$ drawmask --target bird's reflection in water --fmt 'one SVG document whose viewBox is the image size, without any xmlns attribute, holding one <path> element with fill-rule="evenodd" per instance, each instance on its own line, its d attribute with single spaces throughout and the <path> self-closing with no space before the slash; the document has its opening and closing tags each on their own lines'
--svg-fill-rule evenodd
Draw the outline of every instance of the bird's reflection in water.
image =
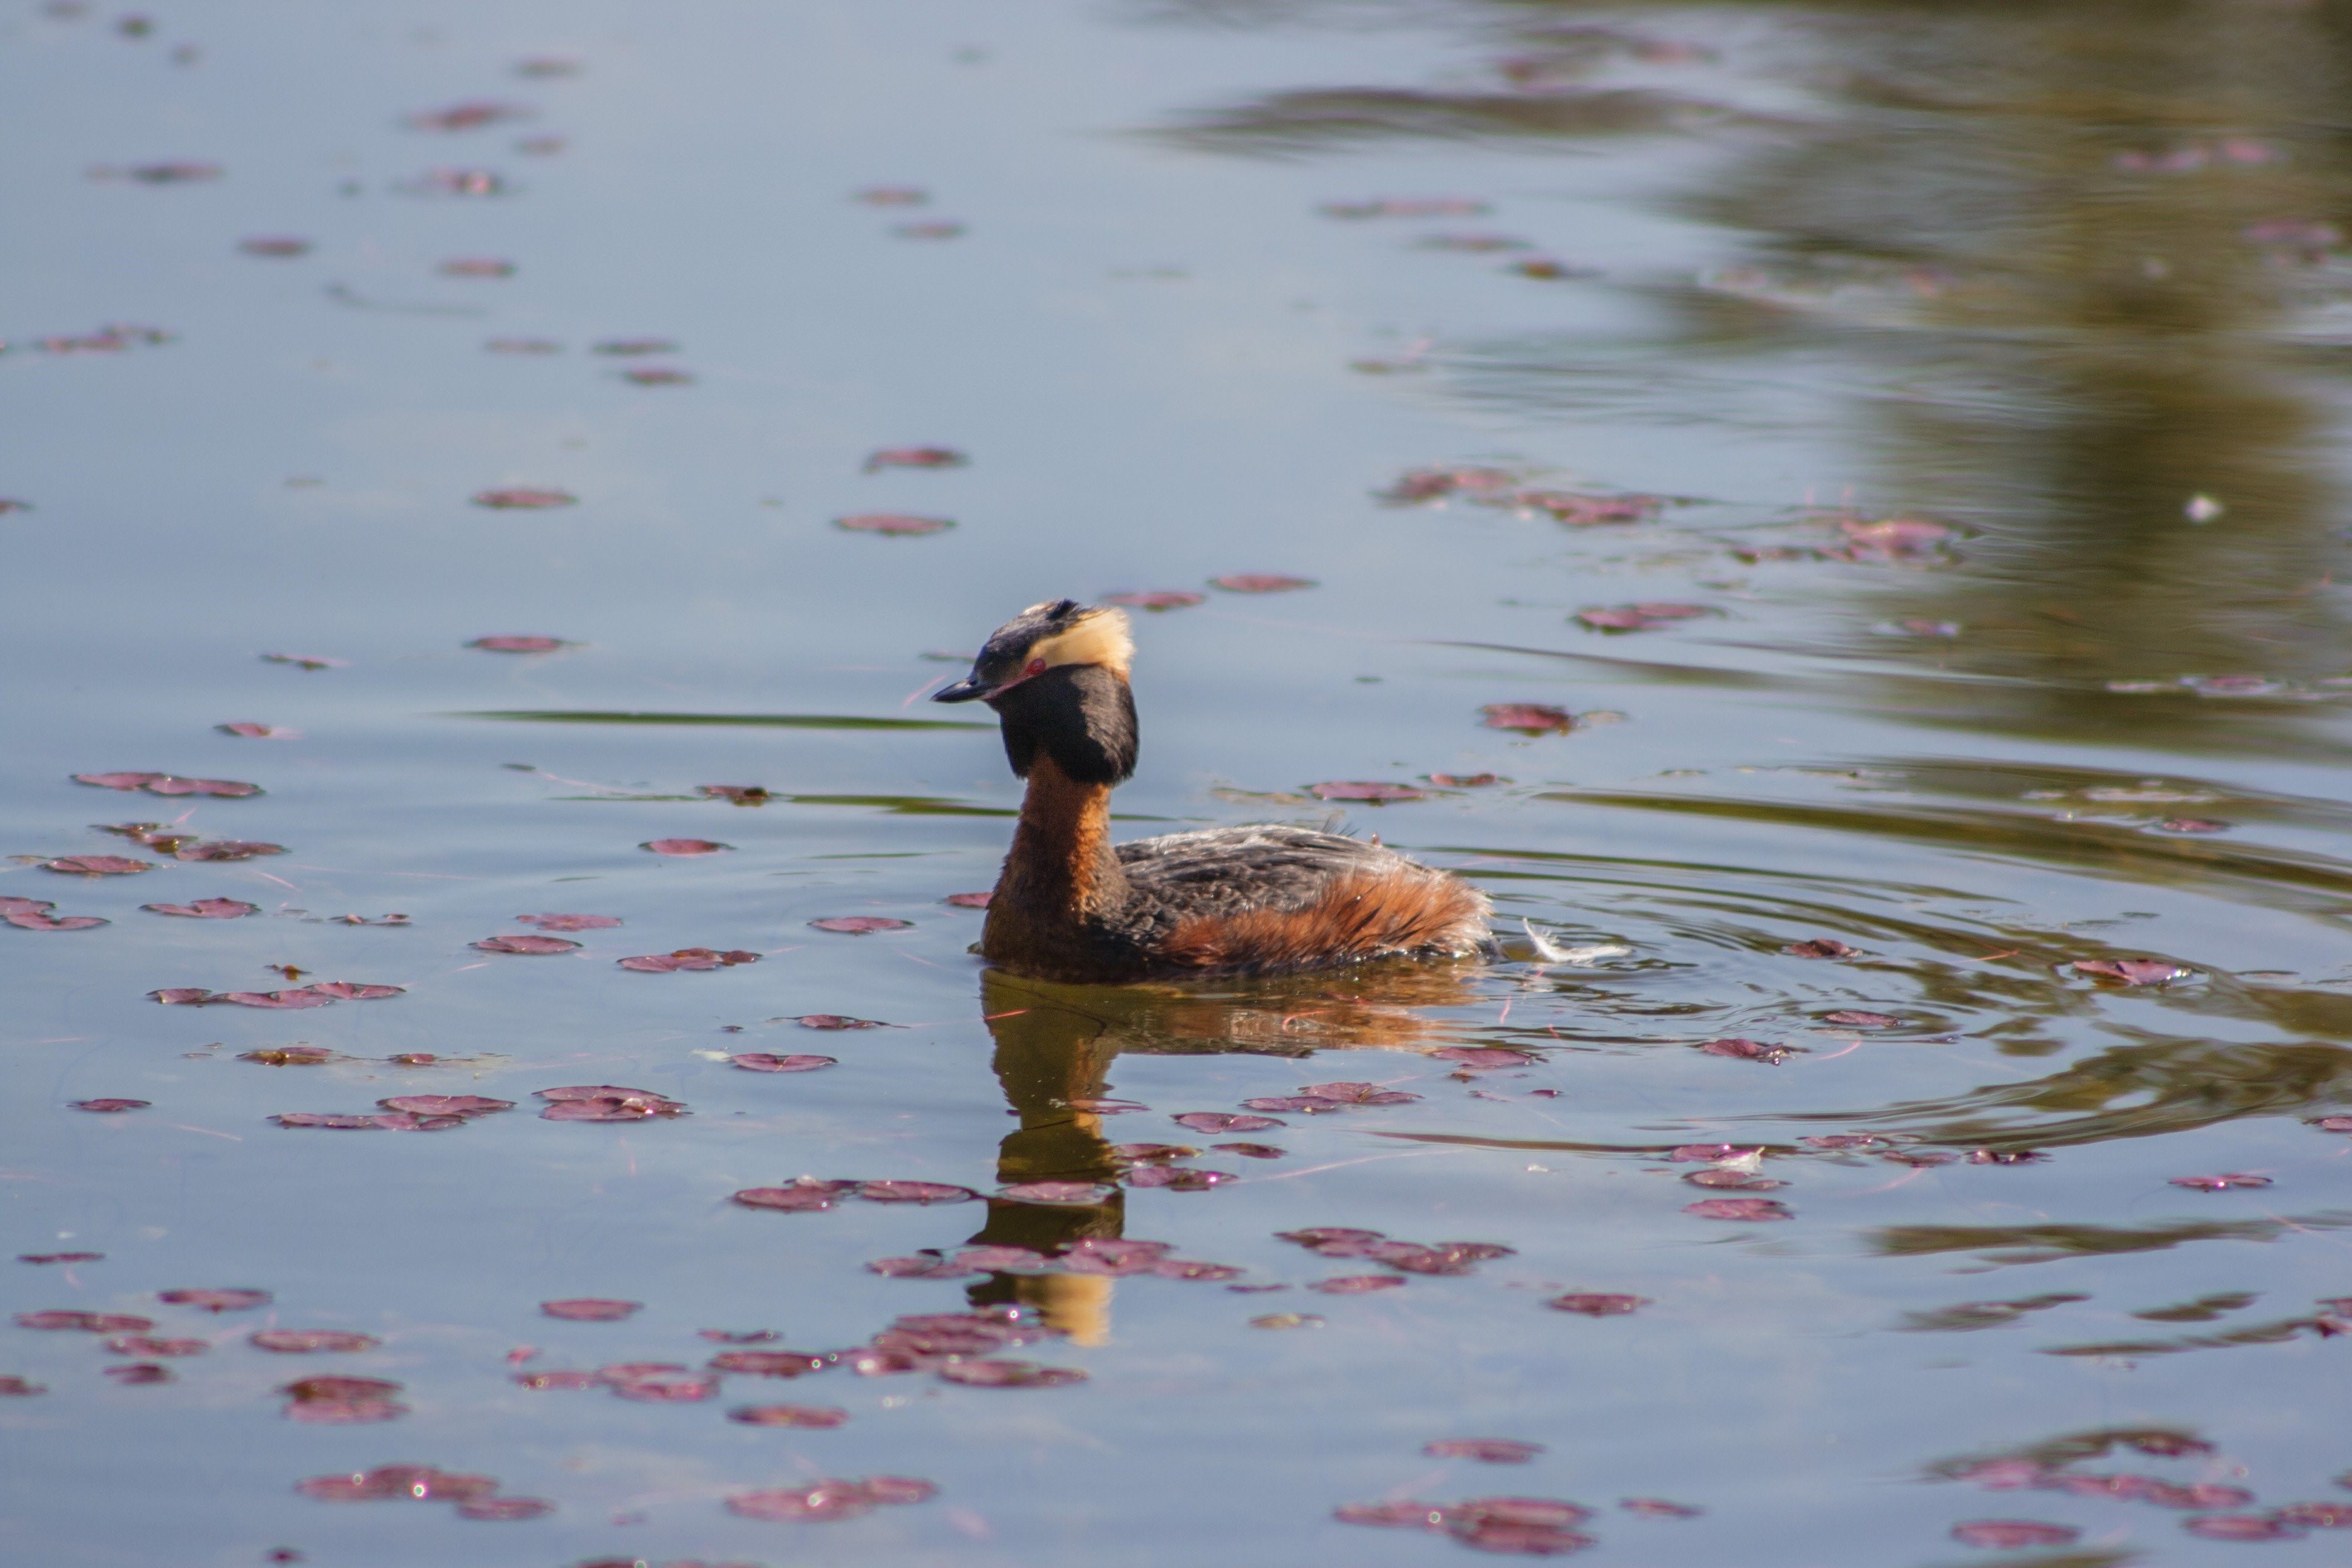
<svg viewBox="0 0 2352 1568">
<path fill-rule="evenodd" d="M 1212 989 L 1060 985 L 990 972 L 982 981 L 983 1015 L 994 1044 L 993 1068 L 1017 1125 L 1001 1142 L 997 1174 L 1003 1186 L 1048 1181 L 1101 1184 L 1109 1195 L 1096 1203 L 1050 1204 L 990 1199 L 988 1221 L 970 1241 L 974 1246 L 1013 1246 L 1055 1257 L 1083 1239 L 1122 1237 L 1126 1193 L 1117 1185 L 1122 1164 L 1104 1124 L 1115 1113 L 1088 1108 L 1117 1100 L 1108 1077 L 1112 1061 L 1122 1053 L 1173 1055 L 1244 1052 L 1303 1058 L 1326 1047 L 1418 1051 L 1455 1039 L 1457 1028 L 1420 1010 L 1474 1002 L 1475 964 L 1396 963 Z M 993 1273 L 967 1290 L 973 1306 L 1015 1303 L 1036 1308 L 1049 1326 L 1081 1344 L 1099 1343 L 1108 1337 L 1114 1279 L 1110 1275 Z M 1132 1142 L 1154 1137 L 1139 1128 Z"/>
</svg>

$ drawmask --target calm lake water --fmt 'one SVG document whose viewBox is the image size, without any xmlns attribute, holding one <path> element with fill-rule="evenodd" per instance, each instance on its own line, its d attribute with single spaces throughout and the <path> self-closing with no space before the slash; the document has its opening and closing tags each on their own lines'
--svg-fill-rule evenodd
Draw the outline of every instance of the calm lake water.
<svg viewBox="0 0 2352 1568">
<path fill-rule="evenodd" d="M 30 1564 L 1403 1564 L 1583 1548 L 1595 1563 L 2182 1564 L 2341 1561 L 2352 1436 L 2352 1023 L 2344 461 L 2352 348 L 2352 26 L 2337 5 L 1580 5 L 1499 0 L 830 4 L 88 6 L 14 0 L 1 18 L 0 262 L 0 1558 Z M 1020 795 L 990 726 L 919 699 L 1023 605 L 1126 592 L 1199 596 L 1137 617 L 1143 766 L 1118 800 L 1128 834 L 1264 819 L 1343 823 L 1475 879 L 1496 900 L 1499 960 L 1196 989 L 1057 989 L 986 974 L 969 952 Z M 513 1101 L 455 1126 L 280 1126 L 414 1095 Z M 555 952 L 483 951 L 527 914 L 600 915 Z M 322 1006 L 158 1004 L 152 992 L 282 994 L 325 981 Z M 800 1178 L 942 1184 L 751 1204 Z M 580 1086 L 639 1091 L 584 1121 L 540 1116 Z M 1423 1451 L 1465 1437 L 1541 1446 L 1517 1464 Z M 1444 1529 L 1372 1528 L 1334 1510 L 1402 1503 Z M 649 974 L 615 962 L 687 948 L 736 960 Z M 929 533 L 837 527 L 873 514 L 951 521 Z M 575 1299 L 638 1304 L 609 1321 L 545 1312 Z M 868 462 L 933 446 L 967 464 Z"/>
</svg>

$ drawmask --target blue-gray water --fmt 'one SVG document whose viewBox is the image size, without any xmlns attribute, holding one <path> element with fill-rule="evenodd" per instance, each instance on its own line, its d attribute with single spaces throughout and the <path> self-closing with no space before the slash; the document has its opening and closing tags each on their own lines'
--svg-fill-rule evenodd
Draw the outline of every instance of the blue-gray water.
<svg viewBox="0 0 2352 1568">
<path fill-rule="evenodd" d="M 141 1314 L 204 1354 L 109 1355 L 99 1333 L 0 1327 L 1 1429 L 0 1558 L 52 1564 L 415 1563 L 1412 1564 L 1470 1547 L 1332 1519 L 1341 1504 L 1517 1494 L 1585 1505 L 1594 1563 L 2206 1564 L 2245 1552 L 2186 1522 L 2347 1501 L 2347 1145 L 2315 1121 L 2352 1109 L 2342 470 L 2352 180 L 2338 130 L 2352 37 L 2340 7 L 1436 4 L 186 5 L 151 16 L 16 2 L 0 23 L 0 892 L 111 924 L 0 935 L 0 1251 L 104 1259 L 0 1267 L 0 1310 Z M 971 944 L 1019 795 L 991 730 L 919 697 L 1024 604 L 1154 589 L 1206 598 L 1136 619 L 1144 752 L 1123 829 L 1335 815 L 1485 886 L 1510 956 L 1491 964 L 1130 994 L 985 983 Z M 674 1404 L 521 1386 L 516 1373 L 709 1359 L 712 1328 L 820 1353 L 968 1302 L 1027 1301 L 1060 1336 L 1009 1352 L 1088 1375 L 1035 1390 L 833 1370 Z M 1106 1142 L 1183 1142 L 1235 1181 L 1067 1211 L 1003 1203 L 759 1213 L 729 1194 L 806 1175 L 961 1184 L 1108 1173 Z M 1236 1280 L 881 1277 L 866 1262 L 968 1241 L 1124 1235 L 1248 1270 Z M 1644 521 L 1572 525 L 1536 509 L 1380 499 L 1407 469 L 1469 464 L 1536 489 L 1670 498 Z M 1306 1289 L 1377 1264 L 1313 1256 L 1276 1233 L 1333 1225 L 1516 1252 L 1365 1295 Z M 436 1502 L 312 1500 L 295 1482 L 400 1461 L 492 1476 L 544 1517 L 473 1521 Z M 1167 1120 L 1344 1079 L 1423 1098 L 1285 1121 L 1258 1161 Z M 936 1498 L 833 1522 L 743 1518 L 730 1496 L 873 1474 L 927 1479 Z M 418 1093 L 492 1095 L 519 1108 L 436 1133 L 278 1128 L 267 1118 Z M 352 1426 L 288 1420 L 278 1386 L 321 1373 L 396 1381 L 405 1415 Z M 156 1005 L 145 994 L 342 980 L 405 991 L 306 1011 Z M 538 1089 L 599 1083 L 670 1095 L 691 1115 L 616 1125 L 541 1121 Z M 476 952 L 549 910 L 619 916 L 564 956 Z M 142 821 L 287 852 L 189 863 L 89 826 Z M 158 797 L 70 782 L 118 769 L 257 783 L 255 798 Z M 2189 1510 L 2062 1484 L 2119 1471 L 2253 1493 Z M 1760 1148 L 1769 1190 L 1695 1187 L 1669 1148 Z M 1309 784 L 1499 776 L 1386 807 L 1322 802 Z M 2072 1526 L 2074 1544 L 2004 1554 L 1951 1538 L 1982 1519 Z M 246 1340 L 263 1327 L 362 1331 L 373 1351 L 272 1355 Z M 712 973 L 630 973 L 614 961 L 698 945 L 761 956 Z M 731 1424 L 730 1408 L 793 1401 L 848 1412 L 824 1431 Z M 1522 1467 L 1423 1457 L 1448 1436 L 1544 1444 Z M 1608 634 L 1575 613 L 1658 602 L 1708 613 Z M 625 1322 L 561 1322 L 538 1304 L 579 1296 L 643 1302 Z M 1587 716 L 1567 735 L 1487 727 L 1503 702 Z M 969 466 L 862 472 L 876 449 L 936 443 Z M 952 518 L 923 538 L 837 529 L 872 511 Z M 465 131 L 407 122 L 470 101 L 531 111 Z M 1333 217 L 1325 205 L 1439 199 L 1488 210 Z M 2130 986 L 2067 966 L 2140 958 L 2189 973 Z M 216 1315 L 157 1296 L 250 1287 L 273 1301 Z M 1954 1471 L 2006 1457 L 2048 1485 L 1988 1490 Z M 743 1051 L 837 1056 L 820 1072 L 739 1071 Z M 1794 1217 L 1726 1222 L 1685 1205 L 1753 1195 Z M 89 879 L 41 862 L 110 853 L 155 868 Z M 1458 1046 L 1521 1048 L 1526 1068 L 1457 1073 Z M 261 910 L 222 921 L 141 910 L 219 896 Z M 576 505 L 499 510 L 471 496 L 554 487 Z M 1647 1299 L 1599 1318 L 1546 1307 L 1571 1291 Z M 495 174 L 503 195 L 436 194 L 433 170 Z M 1777 1067 L 1698 1049 L 1727 1037 L 1791 1048 Z M 1312 579 L 1277 595 L 1209 587 L 1233 573 Z M 316 1067 L 239 1059 L 300 1041 L 338 1054 Z M 514 634 L 566 639 L 544 656 L 466 647 Z M 808 922 L 864 914 L 913 924 L 858 937 Z M 702 784 L 764 785 L 764 805 L 699 797 Z M 2330 1561 L 2326 1526 L 2271 1556 Z M 1582 960 L 1540 965 L 1522 922 Z M 901 1026 L 821 1033 L 813 1013 Z"/>
</svg>

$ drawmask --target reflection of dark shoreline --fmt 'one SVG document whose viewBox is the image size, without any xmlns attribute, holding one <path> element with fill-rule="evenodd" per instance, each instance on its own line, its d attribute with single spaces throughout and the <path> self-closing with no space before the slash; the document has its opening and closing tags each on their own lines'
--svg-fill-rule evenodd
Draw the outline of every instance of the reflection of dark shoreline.
<svg viewBox="0 0 2352 1568">
<path fill-rule="evenodd" d="M 1172 135 L 1203 149 L 1292 156 L 1472 141 L 1590 155 L 1626 132 L 1667 136 L 1704 122 L 1725 156 L 1677 205 L 1727 233 L 1732 254 L 1697 254 L 1681 280 L 1610 280 L 1620 306 L 1604 333 L 1538 328 L 1437 345 L 1425 360 L 1448 395 L 1527 416 L 1832 432 L 1874 507 L 1961 519 L 1974 531 L 1956 563 L 1850 566 L 1791 559 L 1741 574 L 1766 596 L 1846 601 L 1851 629 L 1838 647 L 1780 649 L 1913 664 L 1934 680 L 1924 721 L 2023 735 L 2188 749 L 2305 749 L 2336 726 L 2313 681 L 2347 672 L 2347 626 L 2329 589 L 2344 567 L 2332 464 L 2341 402 L 2303 331 L 2352 295 L 2352 156 L 2313 129 L 2339 120 L 2352 15 L 2336 6 L 2138 8 L 2107 0 L 2059 8 L 1871 3 L 1754 7 L 1774 40 L 1720 34 L 1697 11 L 1660 4 L 1599 20 L 1567 4 L 1462 0 L 1396 17 L 1400 29 L 1445 26 L 1476 52 L 1423 87 L 1307 83 L 1180 116 Z M 1311 26 L 1331 15 L 1321 5 L 1163 0 L 1155 14 L 1217 26 Z M 1736 111 L 1689 94 L 1807 91 L 1809 119 L 1749 135 Z M 1843 698 L 1906 719 L 1920 705 L 1917 678 L 1852 679 Z M 2267 677 L 2282 700 L 2212 702 L 2179 681 Z M 1362 219 L 1366 235 L 1409 238 L 1396 214 Z M 1939 628 L 1906 637 L 1864 633 L 1872 623 Z"/>
</svg>

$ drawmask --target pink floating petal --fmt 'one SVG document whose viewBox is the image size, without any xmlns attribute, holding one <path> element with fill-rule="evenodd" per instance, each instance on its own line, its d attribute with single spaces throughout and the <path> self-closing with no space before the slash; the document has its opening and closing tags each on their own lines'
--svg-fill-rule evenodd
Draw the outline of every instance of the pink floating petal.
<svg viewBox="0 0 2352 1568">
<path fill-rule="evenodd" d="M 514 1102 L 475 1095 L 408 1095 L 378 1100 L 377 1104 L 384 1110 L 426 1117 L 470 1117 L 514 1109 Z"/>
<path fill-rule="evenodd" d="M 1307 589 L 1318 585 L 1315 580 L 1294 576 L 1265 574 L 1235 574 L 1210 579 L 1210 585 L 1225 591 L 1248 594 L 1265 594 Z"/>
<path fill-rule="evenodd" d="M 520 922 L 537 925 L 543 931 L 571 931 L 615 928 L 624 922 L 617 917 L 590 914 L 524 914 L 514 918 Z"/>
<path fill-rule="evenodd" d="M 2168 1184 L 2202 1191 L 2221 1191 L 2238 1188 L 2259 1188 L 2273 1185 L 2273 1177 L 2243 1173 L 2224 1173 L 2216 1174 L 2170 1178 Z"/>
<path fill-rule="evenodd" d="M 857 1183 L 856 1195 L 867 1201 L 927 1205 L 937 1203 L 956 1203 L 977 1200 L 981 1194 L 970 1188 L 952 1184 L 908 1180 L 881 1180 Z"/>
<path fill-rule="evenodd" d="M 555 1504 L 534 1498 L 508 1496 L 472 1500 L 457 1502 L 455 1510 L 458 1517 L 473 1521 L 510 1521 L 537 1518 L 553 1511 Z"/>
<path fill-rule="evenodd" d="M 641 1310 L 642 1303 L 607 1299 L 566 1299 L 541 1302 L 541 1310 L 545 1316 L 572 1321 L 615 1321 L 627 1318 Z"/>
<path fill-rule="evenodd" d="M 274 1298 L 269 1291 L 251 1289 L 180 1289 L 160 1291 L 158 1299 L 168 1304 L 190 1306 L 216 1313 L 249 1310 L 268 1304 Z"/>
<path fill-rule="evenodd" d="M 116 856 L 89 855 L 61 857 L 43 863 L 44 868 L 54 872 L 93 876 L 134 874 L 153 868 L 152 863 Z"/>
<path fill-rule="evenodd" d="M 689 857 L 711 854 L 731 850 L 733 846 L 698 838 L 660 838 L 640 844 L 640 847 L 656 854 L 670 857 Z"/>
<path fill-rule="evenodd" d="M 1529 734 L 1569 733 L 1576 725 L 1575 718 L 1568 711 L 1556 706 L 1528 703 L 1495 703 L 1483 706 L 1480 710 L 1485 727 Z"/>
<path fill-rule="evenodd" d="M 1286 1126 L 1286 1122 L 1265 1116 L 1204 1111 L 1178 1114 L 1171 1119 L 1177 1124 L 1196 1131 L 1213 1134 L 1258 1131 Z"/>
<path fill-rule="evenodd" d="M 2078 1539 L 2081 1532 L 2075 1528 L 2031 1521 L 1987 1520 L 1966 1521 L 1955 1525 L 1949 1532 L 1952 1538 L 1963 1544 L 1975 1547 L 2003 1550 L 2019 1550 L 2032 1547 L 2067 1544 Z"/>
<path fill-rule="evenodd" d="M 576 504 L 577 498 L 561 489 L 520 487 L 482 490 L 471 498 L 475 505 L 498 510 L 545 510 Z"/>
<path fill-rule="evenodd" d="M 1413 785 L 1377 781 L 1331 781 L 1306 785 L 1307 792 L 1323 800 L 1338 800 L 1381 804 L 1428 799 L 1428 792 Z"/>
<path fill-rule="evenodd" d="M 903 920 L 874 916 L 845 916 L 816 920 L 807 922 L 814 929 L 837 933 L 861 935 L 882 931 L 911 929 L 913 922 Z"/>
<path fill-rule="evenodd" d="M 1465 1458 L 1485 1463 L 1525 1463 L 1547 1450 L 1544 1445 L 1518 1440 L 1493 1438 L 1451 1438 L 1435 1440 L 1424 1445 L 1422 1451 L 1424 1456 L 1444 1458 Z"/>
<path fill-rule="evenodd" d="M 1074 1181 L 1039 1181 L 1000 1187 L 994 1194 L 995 1198 L 1009 1202 L 1048 1205 L 1081 1205 L 1104 1202 L 1113 1189 L 1102 1184 Z"/>
<path fill-rule="evenodd" d="M 1706 1053 L 1733 1058 L 1762 1062 L 1767 1065 L 1780 1065 L 1790 1054 L 1792 1047 L 1768 1044 L 1747 1038 L 1720 1038 L 1703 1042 L 1699 1048 Z"/>
<path fill-rule="evenodd" d="M 13 1320 L 17 1327 L 39 1331 L 71 1331 L 107 1334 L 122 1333 L 142 1333 L 153 1330 L 153 1320 L 133 1314 L 108 1313 L 77 1310 L 47 1310 L 16 1314 Z"/>
<path fill-rule="evenodd" d="M 369 1334 L 347 1331 L 273 1329 L 257 1331 L 248 1336 L 248 1342 L 259 1349 L 277 1353 L 353 1352 L 377 1348 L 381 1342 Z"/>
<path fill-rule="evenodd" d="M 729 1412 L 729 1420 L 746 1425 L 807 1429 L 831 1429 L 845 1424 L 849 1417 L 847 1412 L 839 1408 L 793 1405 L 772 1405 L 739 1407 Z"/>
<path fill-rule="evenodd" d="M 1600 1317 L 1630 1314 L 1652 1303 L 1650 1299 L 1630 1294 L 1576 1292 L 1547 1300 L 1546 1305 L 1556 1310 L 1596 1318 Z"/>
<path fill-rule="evenodd" d="M 2129 986 L 2158 985 L 2190 975 L 2195 972 L 2183 966 L 2155 959 L 2074 960 L 2068 965 L 2079 975 L 2117 982 Z"/>
<path fill-rule="evenodd" d="M 580 942 L 552 936 L 535 934 L 498 935 L 470 943 L 475 950 L 497 953 L 550 955 L 576 952 L 583 945 Z"/>
<path fill-rule="evenodd" d="M 819 1212 L 831 1209 L 840 1198 L 856 1188 L 859 1184 L 843 1181 L 809 1181 L 788 1186 L 754 1187 L 731 1194 L 730 1201 L 742 1206 L 787 1212 Z"/>
<path fill-rule="evenodd" d="M 835 518 L 835 526 L 845 531 L 896 537 L 910 537 L 934 534 L 954 528 L 954 521 L 944 518 L 910 514 L 887 513 L 862 513 Z"/>
<path fill-rule="evenodd" d="M 1446 1047 L 1428 1053 L 1435 1058 L 1458 1063 L 1473 1070 L 1488 1070 L 1532 1065 L 1540 1058 L 1531 1053 L 1500 1047 Z"/>
<path fill-rule="evenodd" d="M 186 904 L 152 903 L 141 906 L 143 910 L 172 916 L 204 919 L 233 919 L 259 914 L 259 906 L 240 900 L 224 898 L 207 898 Z"/>
<path fill-rule="evenodd" d="M 1704 1200 L 1685 1205 L 1682 1212 L 1700 1217 L 1714 1219 L 1748 1222 L 1791 1220 L 1795 1215 L 1785 1205 L 1774 1200 L 1753 1198 L 1717 1198 Z"/>
<path fill-rule="evenodd" d="M 1154 612 L 1163 612 L 1174 609 L 1195 606 L 1206 602 L 1206 596 L 1198 593 L 1186 591 L 1144 591 L 1115 593 L 1103 595 L 1101 602 Z"/>
<path fill-rule="evenodd" d="M 869 473 L 893 468 L 935 469 L 967 466 L 970 460 L 963 452 L 941 447 L 909 447 L 880 449 L 869 455 L 863 468 Z"/>
<path fill-rule="evenodd" d="M 535 654 L 556 651 L 571 645 L 563 639 L 545 636 L 527 635 L 501 635 L 478 637 L 467 643 L 465 647 L 485 651 Z"/>
<path fill-rule="evenodd" d="M 1060 1386 L 1087 1380 L 1087 1374 L 1081 1369 L 1051 1367 L 1021 1360 L 989 1358 L 967 1358 L 951 1361 L 939 1368 L 939 1375 L 945 1381 L 967 1386 L 999 1388 L 1030 1388 Z"/>
<path fill-rule="evenodd" d="M 731 1064 L 740 1068 L 766 1073 L 787 1073 L 814 1070 L 837 1065 L 837 1058 L 816 1055 L 792 1055 L 781 1056 L 765 1053 L 743 1053 L 730 1058 Z"/>
</svg>

